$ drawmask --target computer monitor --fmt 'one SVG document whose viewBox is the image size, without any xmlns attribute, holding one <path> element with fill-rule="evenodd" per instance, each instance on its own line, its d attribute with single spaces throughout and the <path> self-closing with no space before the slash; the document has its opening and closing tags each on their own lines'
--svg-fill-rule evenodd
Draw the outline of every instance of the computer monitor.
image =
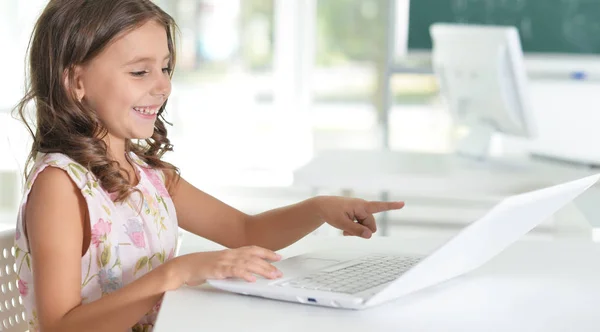
<svg viewBox="0 0 600 332">
<path fill-rule="evenodd" d="M 531 138 L 536 134 L 528 90 L 528 85 L 519 35 L 516 27 L 437 23 L 430 26 L 433 47 L 432 52 L 433 69 L 438 78 L 442 95 L 446 101 L 455 124 L 466 127 L 468 132 L 458 143 L 456 153 L 479 159 L 486 159 L 489 155 L 492 135 L 496 133 Z"/>
</svg>

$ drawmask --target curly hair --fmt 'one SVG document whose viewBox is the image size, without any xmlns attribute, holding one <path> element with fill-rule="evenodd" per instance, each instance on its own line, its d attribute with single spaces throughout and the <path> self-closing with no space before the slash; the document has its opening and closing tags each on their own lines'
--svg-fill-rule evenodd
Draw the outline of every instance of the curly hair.
<svg viewBox="0 0 600 332">
<path fill-rule="evenodd" d="M 115 38 L 152 20 L 165 27 L 170 52 L 169 67 L 174 68 L 176 56 L 175 33 L 177 27 L 173 18 L 149 0 L 105 0 L 99 1 L 77 0 L 50 0 L 35 26 L 28 47 L 28 79 L 26 83 L 26 93 L 15 109 L 34 139 L 24 171 L 25 177 L 29 176 L 31 164 L 39 153 L 63 153 L 93 172 L 106 191 L 116 194 L 115 202 L 123 201 L 135 190 L 119 164 L 109 158 L 107 145 L 102 139 L 108 134 L 95 112 L 77 99 L 73 88 L 65 82 L 74 82 L 74 66 L 84 65 L 105 49 Z M 158 112 L 152 136 L 144 140 L 126 142 L 126 152 L 133 152 L 151 167 L 165 171 L 171 175 L 171 186 L 179 177 L 179 170 L 174 166 L 161 160 L 162 156 L 174 148 L 167 137 L 166 121 L 163 115 L 166 101 Z M 31 101 L 35 107 L 34 121 L 27 121 L 27 108 Z"/>
</svg>

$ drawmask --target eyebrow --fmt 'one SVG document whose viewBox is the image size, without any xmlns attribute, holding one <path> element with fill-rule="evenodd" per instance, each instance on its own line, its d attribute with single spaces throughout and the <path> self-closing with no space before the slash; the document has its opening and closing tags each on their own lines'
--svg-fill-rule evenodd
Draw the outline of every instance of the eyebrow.
<svg viewBox="0 0 600 332">
<path fill-rule="evenodd" d="M 126 66 L 139 63 L 148 62 L 154 62 L 155 60 L 155 58 L 151 57 L 136 57 L 126 63 L 125 66 Z M 168 53 L 163 59 L 163 61 L 170 58 L 172 54 Z"/>
</svg>

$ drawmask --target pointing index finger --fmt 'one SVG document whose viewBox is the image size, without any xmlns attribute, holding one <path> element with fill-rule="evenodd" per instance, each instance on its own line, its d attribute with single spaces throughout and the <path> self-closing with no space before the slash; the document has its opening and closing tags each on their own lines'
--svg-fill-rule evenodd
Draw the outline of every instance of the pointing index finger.
<svg viewBox="0 0 600 332">
<path fill-rule="evenodd" d="M 372 214 L 390 210 L 394 210 L 403 208 L 405 204 L 401 201 L 393 202 L 392 202 L 371 201 L 367 203 L 367 207 L 366 208 L 367 212 Z"/>
</svg>

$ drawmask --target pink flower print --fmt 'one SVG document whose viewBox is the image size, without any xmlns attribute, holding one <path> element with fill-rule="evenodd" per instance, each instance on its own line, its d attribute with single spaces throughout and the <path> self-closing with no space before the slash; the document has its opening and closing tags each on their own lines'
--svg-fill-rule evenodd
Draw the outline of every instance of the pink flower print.
<svg viewBox="0 0 600 332">
<path fill-rule="evenodd" d="M 126 233 L 129 237 L 135 247 L 140 248 L 145 248 L 145 239 L 143 230 L 141 225 L 135 218 L 130 218 L 124 226 L 126 230 Z"/>
<path fill-rule="evenodd" d="M 166 197 L 170 197 L 170 196 L 166 188 L 164 183 L 161 178 L 157 175 L 158 170 L 154 170 L 150 168 L 146 167 L 141 167 L 144 173 L 161 197 L 165 198 Z"/>
<path fill-rule="evenodd" d="M 167 256 L 167 260 L 169 260 L 173 258 L 175 254 L 175 248 L 173 248 L 169 253 L 168 258 Z"/>
<path fill-rule="evenodd" d="M 19 225 L 17 223 L 17 225 L 15 229 L 15 240 L 18 241 L 21 237 L 21 233 Z"/>
<path fill-rule="evenodd" d="M 24 297 L 25 296 L 28 294 L 28 287 L 26 282 L 20 279 L 18 279 L 18 288 L 20 295 Z"/>
<path fill-rule="evenodd" d="M 92 233 L 92 242 L 96 247 L 96 248 L 106 239 L 106 235 L 111 232 L 111 223 L 109 222 L 105 222 L 101 217 L 98 222 L 93 226 Z"/>
<path fill-rule="evenodd" d="M 145 241 L 144 234 L 141 232 L 133 232 L 128 234 L 134 245 L 139 248 L 144 248 L 145 246 Z"/>
</svg>

